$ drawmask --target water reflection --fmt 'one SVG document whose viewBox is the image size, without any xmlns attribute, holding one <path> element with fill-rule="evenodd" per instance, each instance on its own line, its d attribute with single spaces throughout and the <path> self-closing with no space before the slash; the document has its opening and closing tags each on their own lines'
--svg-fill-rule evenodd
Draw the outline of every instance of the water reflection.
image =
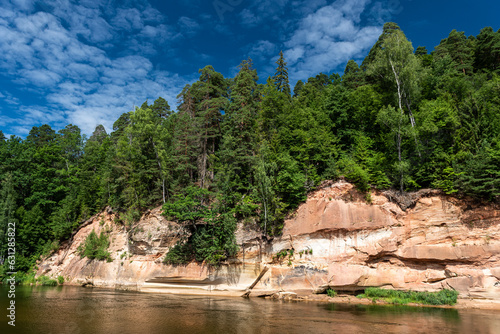
<svg viewBox="0 0 500 334">
<path fill-rule="evenodd" d="M 18 287 L 16 302 L 16 327 L 14 332 L 3 319 L 0 325 L 0 333 L 66 333 L 180 333 L 316 333 L 472 333 L 489 334 L 500 333 L 500 313 L 489 311 L 467 311 L 447 309 L 382 306 L 357 306 L 353 305 L 285 302 L 258 299 L 228 298 L 133 293 L 99 289 L 89 289 L 74 287 Z M 7 304 L 6 291 L 0 289 L 2 306 Z"/>
</svg>

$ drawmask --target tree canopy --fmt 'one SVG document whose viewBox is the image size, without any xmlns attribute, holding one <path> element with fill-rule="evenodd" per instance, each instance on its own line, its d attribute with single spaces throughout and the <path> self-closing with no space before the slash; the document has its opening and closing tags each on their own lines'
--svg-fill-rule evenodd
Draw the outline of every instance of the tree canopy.
<svg viewBox="0 0 500 334">
<path fill-rule="evenodd" d="M 9 222 L 16 222 L 18 239 L 17 255 L 19 270 L 28 270 L 40 255 L 49 252 L 54 242 L 66 240 L 77 227 L 92 215 L 109 206 L 117 213 L 119 221 L 128 229 L 148 208 L 163 205 L 165 215 L 182 223 L 192 230 L 191 236 L 174 247 L 165 262 L 205 261 L 215 265 L 236 253 L 234 233 L 237 221 L 257 224 L 265 237 L 280 235 L 285 217 L 304 201 L 307 194 L 325 180 L 345 177 L 369 196 L 371 190 L 393 188 L 403 192 L 429 187 L 460 196 L 471 196 L 479 201 L 500 201 L 500 32 L 486 26 L 477 36 L 467 36 L 453 29 L 430 54 L 424 46 L 414 47 L 396 23 L 385 23 L 382 34 L 360 66 L 353 60 L 349 60 L 342 75 L 321 73 L 298 81 L 291 94 L 287 63 L 282 51 L 278 56 L 276 73 L 263 84 L 258 84 L 258 74 L 250 59 L 242 61 L 234 78 L 226 78 L 209 65 L 199 70 L 199 79 L 179 92 L 177 109 L 173 111 L 167 101 L 160 97 L 151 104 L 147 101 L 137 108 L 121 115 L 108 131 L 100 124 L 87 140 L 77 126 L 70 124 L 57 132 L 48 125 L 34 126 L 26 139 L 0 134 L 0 258 L 6 258 L 6 231 Z"/>
</svg>

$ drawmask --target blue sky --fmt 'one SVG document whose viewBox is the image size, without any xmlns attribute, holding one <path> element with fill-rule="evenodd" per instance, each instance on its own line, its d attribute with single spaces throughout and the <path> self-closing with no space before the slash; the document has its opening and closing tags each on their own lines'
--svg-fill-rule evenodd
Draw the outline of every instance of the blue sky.
<svg viewBox="0 0 500 334">
<path fill-rule="evenodd" d="M 362 60 L 380 35 L 384 21 L 397 22 L 415 46 L 423 45 L 430 51 L 453 29 L 465 31 L 466 35 L 477 35 L 482 27 L 491 26 L 496 30 L 500 28 L 500 4 L 496 1 L 361 0 L 275 0 L 179 0 L 175 1 L 145 0 L 128 1 L 98 0 L 71 1 L 67 0 L 32 1 L 28 0 L 0 0 L 0 128 L 5 134 L 25 137 L 32 127 L 47 123 L 57 130 L 70 123 L 78 125 L 85 134 L 91 134 L 96 125 L 103 124 L 109 132 L 113 123 L 121 113 L 129 111 L 147 99 L 151 102 L 159 96 L 165 97 L 174 109 L 177 95 L 185 85 L 197 79 L 199 69 L 209 64 L 227 77 L 233 77 L 241 60 L 252 57 L 262 83 L 273 74 L 278 53 L 283 50 L 287 59 L 291 83 L 321 73 L 342 72 L 349 59 Z"/>
</svg>

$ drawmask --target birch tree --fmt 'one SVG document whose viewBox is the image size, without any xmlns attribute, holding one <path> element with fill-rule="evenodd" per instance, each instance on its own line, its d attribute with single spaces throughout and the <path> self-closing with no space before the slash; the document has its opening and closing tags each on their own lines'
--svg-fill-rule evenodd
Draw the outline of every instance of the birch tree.
<svg viewBox="0 0 500 334">
<path fill-rule="evenodd" d="M 384 38 L 381 44 L 381 49 L 376 53 L 374 61 L 368 65 L 368 74 L 377 78 L 394 92 L 396 109 L 400 116 L 397 122 L 384 123 L 390 126 L 392 131 L 396 133 L 396 142 L 400 174 L 400 183 L 401 193 L 403 190 L 403 185 L 404 175 L 402 171 L 407 169 L 403 167 L 402 144 L 403 134 L 410 133 L 413 135 L 418 153 L 418 143 L 415 130 L 416 124 L 412 109 L 412 107 L 420 93 L 419 83 L 422 75 L 422 67 L 419 59 L 414 55 L 412 45 L 401 30 L 394 30 Z M 404 122 L 407 117 L 411 125 L 411 131 L 402 130 L 405 126 Z M 387 107 L 383 110 L 389 110 Z"/>
</svg>

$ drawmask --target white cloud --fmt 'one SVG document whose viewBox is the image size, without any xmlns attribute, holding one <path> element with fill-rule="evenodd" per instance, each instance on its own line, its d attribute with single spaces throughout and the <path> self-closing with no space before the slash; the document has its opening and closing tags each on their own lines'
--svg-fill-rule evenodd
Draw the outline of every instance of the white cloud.
<svg viewBox="0 0 500 334">
<path fill-rule="evenodd" d="M 285 30 L 292 24 L 296 17 L 303 17 L 313 12 L 318 8 L 327 5 L 327 0 L 314 0 L 302 1 L 296 0 L 292 1 L 288 0 L 276 0 L 271 2 L 267 0 L 254 0 L 248 7 L 243 9 L 239 14 L 240 24 L 248 28 L 253 28 L 260 25 L 266 24 L 272 29 Z M 273 23 L 272 26 L 268 24 Z"/>
<path fill-rule="evenodd" d="M 274 42 L 276 48 L 268 47 L 261 40 L 244 49 L 249 55 L 262 63 L 267 59 L 268 66 L 259 67 L 259 72 L 263 72 L 266 76 L 274 72 L 274 62 L 280 49 L 284 51 L 289 70 L 289 76 L 292 83 L 300 79 L 304 80 L 321 72 L 327 73 L 336 70 L 345 65 L 349 59 L 362 59 L 373 45 L 382 31 L 382 24 L 401 10 L 399 0 L 382 1 L 364 0 L 338 0 L 334 1 L 320 0 L 281 0 L 270 3 L 265 0 L 256 0 L 249 6 L 241 11 L 239 17 L 242 25 L 251 28 L 256 26 L 269 31 L 268 40 Z"/>
<path fill-rule="evenodd" d="M 178 23 L 182 33 L 186 36 L 189 37 L 193 37 L 201 28 L 200 26 L 195 20 L 185 16 L 179 18 Z"/>
<path fill-rule="evenodd" d="M 241 24 L 248 27 L 253 27 L 259 24 L 260 21 L 255 15 L 252 11 L 247 8 L 246 8 L 244 9 L 243 9 L 239 15 L 240 15 L 241 20 Z"/>
<path fill-rule="evenodd" d="M 147 99 L 151 101 L 161 95 L 174 107 L 176 103 L 176 95 L 191 78 L 183 78 L 165 71 L 158 70 L 148 57 L 158 53 L 159 48 L 167 47 L 169 42 L 181 36 L 176 27 L 165 24 L 166 18 L 144 1 L 133 3 L 134 7 L 113 8 L 108 1 L 81 1 L 76 4 L 66 0 L 51 0 L 38 4 L 44 11 L 34 12 L 34 8 L 27 0 L 19 12 L 17 3 L 11 2 L 1 5 L 0 18 L 0 70 L 14 82 L 23 86 L 26 93 L 46 101 L 43 105 L 32 105 L 20 95 L 14 96 L 2 92 L 1 100 L 17 107 L 17 115 L 1 116 L 0 124 L 10 124 L 10 129 L 20 135 L 26 135 L 32 126 L 47 123 L 60 128 L 69 123 L 77 124 L 85 134 L 91 134 L 97 124 L 103 124 L 109 132 L 113 123 L 121 113 L 129 111 Z M 186 18 L 180 21 L 185 29 L 192 31 L 198 29 L 196 21 Z M 114 46 L 116 39 L 120 43 L 119 48 Z"/>
<path fill-rule="evenodd" d="M 260 40 L 254 44 L 249 47 L 248 56 L 257 61 L 264 61 L 262 60 L 267 59 L 270 57 L 274 57 L 277 53 L 277 48 L 275 44 L 267 40 Z"/>
<path fill-rule="evenodd" d="M 138 30 L 142 29 L 144 25 L 141 19 L 141 15 L 140 11 L 136 8 L 130 8 L 122 9 L 124 8 L 119 8 L 115 17 L 111 21 L 114 27 L 121 29 L 119 30 L 124 30 L 129 32 L 133 30 Z"/>
<path fill-rule="evenodd" d="M 10 92 L 6 91 L 4 93 L 0 92 L 0 99 L 1 99 L 5 102 L 11 105 L 18 105 L 20 104 L 19 99 L 13 96 Z"/>
<path fill-rule="evenodd" d="M 382 25 L 361 26 L 361 14 L 368 9 L 370 0 L 338 0 L 330 5 L 322 7 L 300 20 L 298 27 L 285 42 L 285 56 L 288 62 L 289 74 L 292 82 L 301 79 L 306 79 L 321 72 L 328 72 L 345 63 L 350 59 L 359 57 L 367 52 L 376 41 L 382 30 Z"/>
</svg>

